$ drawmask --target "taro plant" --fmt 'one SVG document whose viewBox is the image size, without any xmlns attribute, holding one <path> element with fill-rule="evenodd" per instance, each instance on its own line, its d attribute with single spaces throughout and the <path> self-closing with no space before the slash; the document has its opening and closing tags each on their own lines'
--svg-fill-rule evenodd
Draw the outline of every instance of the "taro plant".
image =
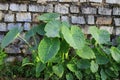
<svg viewBox="0 0 120 80">
<path fill-rule="evenodd" d="M 91 39 L 87 39 L 87 38 L 79 27 L 74 25 L 71 25 L 67 22 L 63 22 L 57 19 L 60 15 L 56 13 L 47 13 L 40 16 L 39 15 L 39 20 L 42 21 L 38 26 L 34 27 L 26 33 L 24 38 L 23 38 L 19 35 L 22 30 L 22 28 L 16 28 L 7 33 L 2 42 L 2 43 L 1 47 L 4 48 L 10 43 L 17 37 L 25 41 L 29 48 L 32 53 L 32 60 L 28 58 L 24 58 L 22 63 L 22 67 L 26 68 L 30 66 L 35 70 L 35 77 L 39 78 L 39 77 L 44 79 L 47 80 L 78 80 L 76 79 L 83 80 L 111 80 L 120 78 L 119 74 L 120 70 L 119 68 L 120 64 L 120 49 L 115 46 L 113 46 L 110 40 L 110 34 L 105 30 L 100 30 L 96 27 L 92 25 L 89 29 L 91 35 Z M 30 38 L 34 40 L 34 45 L 32 45 L 29 42 Z M 36 36 L 43 38 L 39 41 Z"/>
</svg>

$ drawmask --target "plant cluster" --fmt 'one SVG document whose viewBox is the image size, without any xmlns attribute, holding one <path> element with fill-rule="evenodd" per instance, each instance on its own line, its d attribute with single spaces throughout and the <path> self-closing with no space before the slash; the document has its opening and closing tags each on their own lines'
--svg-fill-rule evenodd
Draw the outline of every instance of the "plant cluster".
<svg viewBox="0 0 120 80">
<path fill-rule="evenodd" d="M 92 25 L 89 29 L 91 35 L 91 39 L 87 38 L 79 27 L 74 25 L 70 25 L 69 23 L 65 22 L 63 22 L 57 19 L 60 15 L 56 13 L 47 13 L 40 16 L 39 15 L 39 20 L 42 21 L 38 26 L 32 28 L 27 32 L 26 33 L 24 38 L 20 36 L 20 32 L 24 29 L 21 28 L 23 27 L 15 28 L 9 31 L 3 39 L 1 44 L 1 48 L 3 49 L 7 46 L 14 40 L 18 38 L 22 39 L 29 47 L 29 49 L 32 53 L 32 58 L 25 57 L 22 62 L 22 65 L 18 68 L 21 68 L 21 74 L 26 74 L 28 73 L 27 77 L 31 77 L 42 78 L 45 80 L 96 80 L 112 80 L 117 79 L 119 78 L 120 70 L 119 65 L 120 67 L 120 41 L 118 38 L 118 45 L 114 46 L 110 40 L 110 33 L 105 30 L 100 30 L 96 27 Z M 36 35 L 38 35 L 42 36 L 42 40 L 39 42 L 37 39 Z M 30 45 L 29 41 L 31 38 L 34 39 L 34 45 Z"/>
</svg>

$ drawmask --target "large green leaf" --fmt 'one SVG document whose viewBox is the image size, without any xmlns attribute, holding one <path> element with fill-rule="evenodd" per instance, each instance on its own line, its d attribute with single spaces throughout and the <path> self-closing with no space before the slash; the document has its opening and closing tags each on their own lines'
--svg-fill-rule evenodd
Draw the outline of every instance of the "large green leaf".
<svg viewBox="0 0 120 80">
<path fill-rule="evenodd" d="M 91 65 L 90 68 L 93 73 L 97 72 L 98 70 L 98 66 L 99 68 L 98 64 L 93 61 L 91 61 Z"/>
<path fill-rule="evenodd" d="M 4 38 L 2 40 L 1 44 L 1 48 L 5 48 L 7 46 L 14 40 L 15 40 L 23 29 L 22 27 L 16 27 L 14 28 L 8 32 Z"/>
<path fill-rule="evenodd" d="M 103 69 L 102 68 L 100 72 L 101 78 L 103 80 L 107 80 L 107 76 Z"/>
<path fill-rule="evenodd" d="M 49 22 L 46 24 L 44 31 L 45 30 L 47 38 L 48 37 L 60 37 L 60 36 L 59 32 L 60 34 L 61 22 L 57 20 L 53 20 Z"/>
<path fill-rule="evenodd" d="M 70 30 L 68 27 L 63 26 L 62 28 L 62 32 L 63 36 L 67 43 L 69 43 L 69 45 L 75 49 L 80 49 L 84 47 L 85 43 L 85 39 L 84 35 L 79 27 L 75 26 L 72 26 Z"/>
<path fill-rule="evenodd" d="M 36 65 L 36 77 L 40 77 L 41 70 L 42 72 L 45 68 L 45 64 L 44 64 L 41 62 L 37 62 Z"/>
<path fill-rule="evenodd" d="M 83 76 L 81 72 L 82 71 L 77 71 L 76 70 L 75 75 L 77 78 L 77 79 L 82 80 Z"/>
<path fill-rule="evenodd" d="M 100 55 L 96 55 L 96 63 L 99 64 L 104 65 L 102 64 L 107 64 L 109 61 L 109 59 L 105 56 L 98 54 Z"/>
<path fill-rule="evenodd" d="M 54 73 L 60 78 L 62 77 L 64 72 L 64 68 L 63 65 L 59 64 L 60 65 L 56 65 L 52 67 Z"/>
<path fill-rule="evenodd" d="M 60 42 L 58 38 L 48 38 L 46 37 L 42 39 L 39 45 L 38 49 L 38 53 L 39 57 L 43 63 L 46 63 L 47 62 L 57 54 L 60 48 Z"/>
<path fill-rule="evenodd" d="M 69 74 L 66 74 L 66 80 L 74 80 L 73 75 L 71 73 L 67 73 Z"/>
<path fill-rule="evenodd" d="M 110 35 L 108 31 L 104 30 L 99 30 L 97 27 L 93 26 L 92 28 L 91 26 L 89 30 L 92 36 L 97 42 L 97 43 L 102 44 L 108 44 L 109 41 L 110 43 Z"/>
<path fill-rule="evenodd" d="M 90 63 L 89 60 L 83 59 L 79 60 L 77 62 L 77 67 L 80 69 L 88 69 L 90 67 Z"/>
<path fill-rule="evenodd" d="M 40 16 L 39 15 L 39 20 L 41 20 L 45 22 L 48 21 L 54 20 L 59 17 L 60 17 L 60 14 L 56 13 L 46 13 L 44 14 Z"/>
<path fill-rule="evenodd" d="M 76 52 L 78 56 L 84 59 L 91 59 L 95 58 L 95 55 L 91 48 L 87 46 L 84 46 L 82 49 L 78 50 L 76 50 Z"/>
<path fill-rule="evenodd" d="M 74 64 L 71 63 L 67 64 L 67 67 L 70 71 L 75 72 L 77 71 L 77 66 Z"/>
<path fill-rule="evenodd" d="M 120 63 L 120 50 L 115 47 L 111 47 L 110 52 L 111 50 L 111 54 L 113 58 L 116 62 Z"/>
</svg>

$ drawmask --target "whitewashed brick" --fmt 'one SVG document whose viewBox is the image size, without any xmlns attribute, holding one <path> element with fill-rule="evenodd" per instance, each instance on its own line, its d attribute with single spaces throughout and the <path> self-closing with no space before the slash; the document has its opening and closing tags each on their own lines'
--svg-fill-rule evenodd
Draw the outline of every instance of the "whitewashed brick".
<svg viewBox="0 0 120 80">
<path fill-rule="evenodd" d="M 82 16 L 72 16 L 71 18 L 71 22 L 74 24 L 85 24 L 86 22 L 85 23 L 85 18 Z"/>
<path fill-rule="evenodd" d="M 114 18 L 115 26 L 120 26 L 120 18 Z"/>
<path fill-rule="evenodd" d="M 112 9 L 107 8 L 103 7 L 99 7 L 98 12 L 100 15 L 111 15 L 112 11 Z"/>
<path fill-rule="evenodd" d="M 107 30 L 111 35 L 113 32 L 113 27 L 111 26 L 100 26 L 101 31 L 102 30 Z"/>
<path fill-rule="evenodd" d="M 27 11 L 27 5 L 25 4 L 19 4 L 11 3 L 10 6 L 10 10 L 13 11 Z"/>
<path fill-rule="evenodd" d="M 24 23 L 24 30 L 30 30 L 31 28 L 31 24 L 29 23 Z"/>
<path fill-rule="evenodd" d="M 71 6 L 70 8 L 70 12 L 73 13 L 79 13 L 79 7 L 75 6 Z"/>
<path fill-rule="evenodd" d="M 116 7 L 118 8 L 113 8 L 113 15 L 120 15 L 120 8 Z"/>
<path fill-rule="evenodd" d="M 87 0 L 80 0 L 80 2 L 87 2 Z"/>
<path fill-rule="evenodd" d="M 31 22 L 31 13 L 17 13 L 16 16 L 16 21 L 25 22 Z"/>
<path fill-rule="evenodd" d="M 14 22 L 14 14 L 5 14 L 4 21 L 7 22 Z"/>
<path fill-rule="evenodd" d="M 12 30 L 10 29 L 17 27 L 21 27 L 23 25 L 20 23 L 8 23 L 7 28 L 8 30 Z"/>
<path fill-rule="evenodd" d="M 8 6 L 10 6 L 8 4 L 0 3 L 0 10 L 8 10 Z"/>
<path fill-rule="evenodd" d="M 3 18 L 3 14 L 0 10 L 0 22 Z"/>
<path fill-rule="evenodd" d="M 87 18 L 87 23 L 90 24 L 95 24 L 95 20 L 93 15 L 89 15 Z"/>
<path fill-rule="evenodd" d="M 7 23 L 0 23 L 0 31 L 7 31 L 6 24 Z"/>
<path fill-rule="evenodd" d="M 91 2 L 95 2 L 102 3 L 102 0 L 88 0 Z"/>
<path fill-rule="evenodd" d="M 47 0 L 37 0 L 37 3 L 42 3 L 42 4 L 46 3 Z"/>
<path fill-rule="evenodd" d="M 116 27 L 116 35 L 120 35 L 120 27 Z"/>
<path fill-rule="evenodd" d="M 59 0 L 59 2 L 78 2 L 80 0 Z"/>
<path fill-rule="evenodd" d="M 45 8 L 45 6 L 41 5 L 31 5 L 33 4 L 29 5 L 29 11 L 34 12 L 44 12 Z"/>
<path fill-rule="evenodd" d="M 45 6 L 45 12 L 53 12 L 53 4 L 47 4 L 49 5 Z"/>
<path fill-rule="evenodd" d="M 63 4 L 57 4 L 59 5 L 55 5 L 55 12 L 63 14 L 68 14 L 69 12 L 69 5 L 67 4 L 61 5 Z"/>
<path fill-rule="evenodd" d="M 69 17 L 67 16 L 62 16 L 61 19 L 62 21 L 66 21 L 69 22 Z"/>
<path fill-rule="evenodd" d="M 96 14 L 97 13 L 97 9 L 96 8 L 88 7 L 85 7 L 81 8 L 83 14 Z"/>
<path fill-rule="evenodd" d="M 120 0 L 106 0 L 106 3 L 115 4 L 120 4 Z"/>
</svg>

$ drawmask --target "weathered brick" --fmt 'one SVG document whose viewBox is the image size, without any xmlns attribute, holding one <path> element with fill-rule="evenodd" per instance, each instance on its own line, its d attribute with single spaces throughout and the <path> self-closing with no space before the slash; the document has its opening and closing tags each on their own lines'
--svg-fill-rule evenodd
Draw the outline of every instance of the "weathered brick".
<svg viewBox="0 0 120 80">
<path fill-rule="evenodd" d="M 14 54 L 21 53 L 21 52 L 20 48 L 12 45 L 13 46 L 9 46 L 5 48 L 5 52 L 7 53 Z"/>
<path fill-rule="evenodd" d="M 47 4 L 49 5 L 45 6 L 45 12 L 53 12 L 53 4 Z"/>
<path fill-rule="evenodd" d="M 39 22 L 38 16 L 40 15 L 37 13 L 36 13 L 32 15 L 32 21 L 35 22 Z"/>
<path fill-rule="evenodd" d="M 88 15 L 87 19 L 87 23 L 90 24 L 94 24 L 95 22 L 94 16 L 92 15 Z"/>
<path fill-rule="evenodd" d="M 111 35 L 113 32 L 113 27 L 111 26 L 100 26 L 101 31 L 102 30 L 107 30 Z"/>
<path fill-rule="evenodd" d="M 20 23 L 8 23 L 7 28 L 8 30 L 12 30 L 10 29 L 17 27 L 21 27 L 23 25 Z"/>
<path fill-rule="evenodd" d="M 120 18 L 114 18 L 115 26 L 120 26 Z"/>
<path fill-rule="evenodd" d="M 118 0 L 106 0 L 106 3 L 115 4 L 120 4 L 120 1 Z"/>
<path fill-rule="evenodd" d="M 59 0 L 59 2 L 78 2 L 80 0 Z"/>
<path fill-rule="evenodd" d="M 31 26 L 31 24 L 29 23 L 24 23 L 24 30 L 30 30 Z"/>
<path fill-rule="evenodd" d="M 14 22 L 14 14 L 5 14 L 4 21 L 7 22 Z"/>
<path fill-rule="evenodd" d="M 89 30 L 89 26 L 88 25 L 84 25 L 86 26 L 81 27 L 83 33 L 86 34 L 90 34 Z"/>
<path fill-rule="evenodd" d="M 70 8 L 70 12 L 73 13 L 79 13 L 79 7 L 75 6 L 71 6 Z"/>
<path fill-rule="evenodd" d="M 113 8 L 113 15 L 120 15 L 120 8 L 116 7 L 118 8 Z"/>
<path fill-rule="evenodd" d="M 80 0 L 80 2 L 87 2 L 87 0 Z"/>
<path fill-rule="evenodd" d="M 8 6 L 10 6 L 8 4 L 0 3 L 0 10 L 8 10 Z"/>
<path fill-rule="evenodd" d="M 62 21 L 66 21 L 69 22 L 69 17 L 67 16 L 62 16 L 61 19 Z"/>
<path fill-rule="evenodd" d="M 120 27 L 116 27 L 115 31 L 116 29 L 116 35 L 120 35 Z"/>
<path fill-rule="evenodd" d="M 97 17 L 96 25 L 97 24 L 103 24 L 108 25 L 112 24 L 112 18 L 110 17 Z"/>
<path fill-rule="evenodd" d="M 0 31 L 7 31 L 6 24 L 7 23 L 0 23 Z"/>
<path fill-rule="evenodd" d="M 47 0 L 37 0 L 37 3 L 42 3 L 42 4 L 46 3 Z"/>
<path fill-rule="evenodd" d="M 86 22 L 85 23 L 85 18 L 82 16 L 72 16 L 71 18 L 71 22 L 74 24 L 85 24 Z"/>
<path fill-rule="evenodd" d="M 68 14 L 69 12 L 69 5 L 67 4 L 61 5 L 63 4 L 57 4 L 59 5 L 55 5 L 55 12 L 63 14 Z"/>
<path fill-rule="evenodd" d="M 96 8 L 88 7 L 85 7 L 81 8 L 83 14 L 96 14 L 97 13 L 97 9 Z"/>
<path fill-rule="evenodd" d="M 111 15 L 112 11 L 112 9 L 107 8 L 103 7 L 99 7 L 98 12 L 100 15 Z"/>
<path fill-rule="evenodd" d="M 10 10 L 13 11 L 27 11 L 27 5 L 25 4 L 19 4 L 11 3 L 10 6 Z"/>
<path fill-rule="evenodd" d="M 16 21 L 25 22 L 31 22 L 31 13 L 17 13 L 16 16 Z"/>
<path fill-rule="evenodd" d="M 0 22 L 3 18 L 3 14 L 0 10 Z"/>
<path fill-rule="evenodd" d="M 102 0 L 88 0 L 91 2 L 95 2 L 102 3 Z"/>
<path fill-rule="evenodd" d="M 41 5 L 37 5 L 39 4 L 35 5 L 31 4 L 29 6 L 29 11 L 34 12 L 44 12 L 45 8 L 45 6 Z"/>
</svg>

